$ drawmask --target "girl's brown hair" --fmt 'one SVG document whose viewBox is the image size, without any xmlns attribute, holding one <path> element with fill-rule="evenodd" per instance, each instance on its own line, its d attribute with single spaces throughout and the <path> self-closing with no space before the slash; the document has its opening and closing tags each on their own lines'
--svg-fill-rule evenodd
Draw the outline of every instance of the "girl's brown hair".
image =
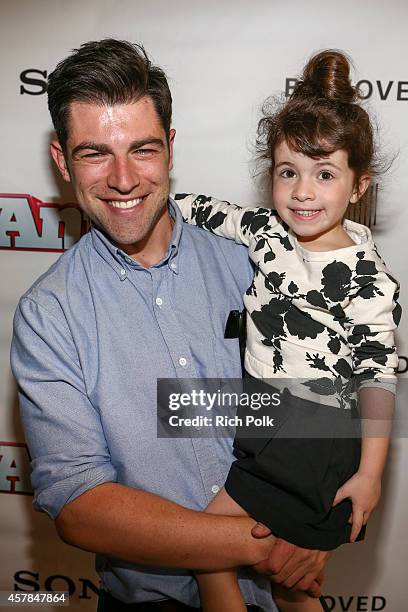
<svg viewBox="0 0 408 612">
<path fill-rule="evenodd" d="M 264 106 L 264 115 L 258 125 L 258 134 L 257 145 L 260 158 L 269 162 L 271 171 L 273 171 L 275 148 L 284 140 L 291 149 L 311 157 L 323 157 L 341 148 L 347 152 L 349 166 L 355 173 L 356 184 L 365 173 L 373 177 L 377 172 L 373 129 L 368 114 L 359 104 L 361 97 L 357 89 L 350 83 L 350 62 L 344 53 L 334 50 L 327 50 L 314 55 L 305 66 L 302 75 L 289 99 L 279 108 L 268 112 L 268 107 Z"/>
</svg>

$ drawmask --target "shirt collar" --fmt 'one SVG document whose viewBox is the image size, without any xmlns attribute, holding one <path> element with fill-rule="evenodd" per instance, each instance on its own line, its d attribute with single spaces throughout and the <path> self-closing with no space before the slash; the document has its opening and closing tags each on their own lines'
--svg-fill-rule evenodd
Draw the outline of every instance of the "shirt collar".
<svg viewBox="0 0 408 612">
<path fill-rule="evenodd" d="M 105 234 L 99 229 L 92 225 L 91 230 L 92 243 L 94 247 L 99 254 L 115 271 L 122 281 L 126 278 L 128 269 L 145 270 L 145 268 L 136 261 L 130 257 L 121 249 Z M 161 260 L 152 267 L 157 268 L 167 265 L 173 273 L 178 274 L 178 257 L 183 226 L 183 221 L 182 214 L 172 198 L 168 199 L 168 210 L 170 215 L 174 221 L 172 235 L 167 252 Z"/>
</svg>

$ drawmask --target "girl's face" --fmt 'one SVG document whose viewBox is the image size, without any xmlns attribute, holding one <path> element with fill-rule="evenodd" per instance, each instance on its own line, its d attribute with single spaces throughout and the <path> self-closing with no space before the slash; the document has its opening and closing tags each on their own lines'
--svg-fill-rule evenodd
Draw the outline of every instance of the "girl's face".
<svg viewBox="0 0 408 612">
<path fill-rule="evenodd" d="M 274 205 L 281 219 L 288 224 L 301 243 L 313 249 L 327 244 L 331 249 L 343 247 L 345 231 L 342 226 L 343 217 L 349 203 L 356 203 L 366 190 L 370 180 L 368 176 L 361 177 L 358 187 L 355 183 L 355 174 L 348 164 L 348 153 L 344 150 L 338 150 L 322 158 L 312 158 L 292 150 L 284 141 L 275 148 L 273 179 L 273 199 Z"/>
</svg>

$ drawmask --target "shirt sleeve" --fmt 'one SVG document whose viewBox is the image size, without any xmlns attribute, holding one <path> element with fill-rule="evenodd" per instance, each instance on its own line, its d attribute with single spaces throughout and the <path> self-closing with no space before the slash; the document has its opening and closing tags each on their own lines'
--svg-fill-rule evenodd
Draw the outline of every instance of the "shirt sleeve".
<svg viewBox="0 0 408 612">
<path fill-rule="evenodd" d="M 387 272 L 380 270 L 373 276 L 365 276 L 359 278 L 359 288 L 346 310 L 346 328 L 349 346 L 351 347 L 353 368 L 354 374 L 358 376 L 361 386 L 382 387 L 395 393 L 396 383 L 396 373 L 398 365 L 398 357 L 395 344 L 394 332 L 399 323 L 401 315 L 401 309 L 398 303 L 399 285 Z"/>
<path fill-rule="evenodd" d="M 112 465 L 98 410 L 89 401 L 74 342 L 64 318 L 59 319 L 30 298 L 23 298 L 18 306 L 14 320 L 14 332 L 11 353 L 12 370 L 18 383 L 19 389 L 21 419 L 32 460 L 32 485 L 34 489 L 34 507 L 56 519 L 63 506 L 88 490 L 101 483 L 116 481 L 116 471 Z"/>
<path fill-rule="evenodd" d="M 252 237 L 261 230 L 269 229 L 277 223 L 275 213 L 270 209 L 258 207 L 243 207 L 203 195 L 189 194 L 175 194 L 174 199 L 179 207 L 184 219 L 187 223 L 195 225 L 219 236 L 234 240 L 236 243 L 248 246 Z"/>
</svg>

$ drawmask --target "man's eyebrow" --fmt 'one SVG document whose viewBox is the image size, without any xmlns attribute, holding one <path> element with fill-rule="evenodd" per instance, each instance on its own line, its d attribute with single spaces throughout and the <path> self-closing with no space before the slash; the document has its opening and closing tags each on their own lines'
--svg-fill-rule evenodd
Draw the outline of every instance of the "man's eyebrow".
<svg viewBox="0 0 408 612">
<path fill-rule="evenodd" d="M 164 147 L 165 143 L 164 142 L 161 138 L 153 137 L 148 137 L 139 140 L 135 140 L 130 144 L 129 149 L 137 149 L 149 144 L 154 145 L 156 145 L 160 147 Z"/>
<path fill-rule="evenodd" d="M 80 152 L 84 150 L 90 150 L 95 151 L 101 153 L 108 153 L 112 151 L 109 146 L 91 141 L 86 141 L 80 143 L 73 148 L 71 155 L 73 156 Z M 164 142 L 162 139 L 155 137 L 146 137 L 146 138 L 135 140 L 130 143 L 129 150 L 135 150 L 147 145 L 155 145 L 164 148 Z"/>
<path fill-rule="evenodd" d="M 83 150 L 91 150 L 103 153 L 109 152 L 111 150 L 105 145 L 101 144 L 90 141 L 86 142 L 82 142 L 73 148 L 71 155 L 73 156 L 79 152 Z"/>
</svg>

